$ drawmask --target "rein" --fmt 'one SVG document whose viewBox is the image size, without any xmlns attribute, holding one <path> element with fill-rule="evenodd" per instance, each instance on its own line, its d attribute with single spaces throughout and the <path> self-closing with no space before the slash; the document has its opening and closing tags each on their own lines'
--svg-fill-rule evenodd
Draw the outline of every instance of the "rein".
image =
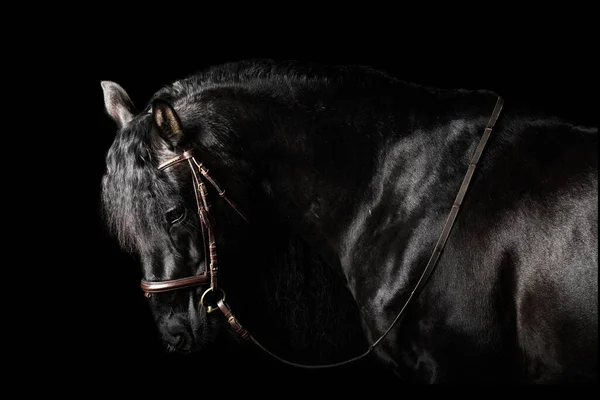
<svg viewBox="0 0 600 400">
<path fill-rule="evenodd" d="M 142 280 L 141 287 L 145 293 L 146 297 L 151 297 L 152 293 L 158 293 L 203 285 L 210 282 L 210 286 L 201 296 L 200 304 L 207 308 L 207 313 L 220 310 L 236 333 L 245 340 L 249 340 L 266 353 L 281 362 L 295 367 L 316 369 L 336 367 L 348 364 L 368 356 L 387 335 L 404 315 L 408 306 L 418 291 L 424 286 L 438 261 L 447 241 L 480 158 L 502 109 L 504 102 L 503 97 L 498 97 L 496 104 L 476 149 L 472 157 L 468 168 L 446 221 L 432 253 L 417 283 L 399 312 L 386 331 L 376 340 L 371 344 L 365 352 L 352 358 L 337 363 L 318 365 L 307 365 L 294 363 L 281 358 L 264 347 L 240 324 L 225 301 L 225 293 L 217 284 L 217 257 L 214 230 L 211 220 L 210 207 L 207 197 L 207 190 L 198 173 L 208 181 L 217 191 L 220 197 L 224 199 L 244 220 L 249 221 L 235 203 L 230 200 L 206 168 L 194 158 L 192 150 L 186 151 L 180 155 L 162 164 L 158 168 L 162 170 L 181 163 L 187 161 L 192 172 L 193 182 L 197 189 L 195 193 L 205 250 L 205 257 L 209 258 L 208 269 L 201 275 L 172 280 L 156 282 L 149 282 Z"/>
</svg>

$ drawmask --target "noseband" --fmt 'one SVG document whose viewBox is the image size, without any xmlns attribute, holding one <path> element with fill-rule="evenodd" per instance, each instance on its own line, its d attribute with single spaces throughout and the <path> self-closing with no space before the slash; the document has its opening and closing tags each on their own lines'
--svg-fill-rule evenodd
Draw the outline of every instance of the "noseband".
<svg viewBox="0 0 600 400">
<path fill-rule="evenodd" d="M 149 282 L 142 280 L 141 286 L 148 298 L 154 293 L 165 292 L 202 285 L 210 282 L 210 286 L 201 297 L 200 304 L 207 308 L 208 314 L 218 309 L 222 311 L 225 317 L 234 330 L 244 339 L 250 340 L 269 355 L 286 364 L 297 367 L 308 368 L 326 368 L 344 365 L 362 359 L 372 352 L 377 345 L 382 341 L 403 316 L 415 294 L 424 286 L 438 261 L 448 238 L 475 170 L 475 169 L 502 109 L 504 101 L 502 97 L 498 97 L 497 102 L 470 162 L 468 168 L 445 223 L 431 255 L 417 283 L 397 315 L 385 332 L 369 346 L 365 352 L 353 358 L 333 364 L 317 365 L 306 365 L 294 363 L 281 358 L 269 351 L 263 346 L 237 321 L 230 308 L 225 302 L 225 292 L 217 286 L 217 258 L 215 238 L 208 200 L 206 187 L 199 177 L 198 172 L 216 189 L 220 197 L 224 199 L 243 219 L 247 221 L 245 216 L 234 203 L 230 200 L 205 167 L 194 158 L 192 150 L 188 150 L 176 157 L 161 164 L 158 168 L 162 170 L 178 164 L 187 161 L 192 172 L 193 182 L 196 188 L 195 194 L 204 242 L 205 254 L 209 256 L 210 261 L 209 268 L 201 275 L 179 279 L 156 282 Z M 208 294 L 216 295 L 218 291 L 221 296 L 209 301 Z M 217 307 L 209 304 L 209 302 L 216 303 Z"/>
</svg>

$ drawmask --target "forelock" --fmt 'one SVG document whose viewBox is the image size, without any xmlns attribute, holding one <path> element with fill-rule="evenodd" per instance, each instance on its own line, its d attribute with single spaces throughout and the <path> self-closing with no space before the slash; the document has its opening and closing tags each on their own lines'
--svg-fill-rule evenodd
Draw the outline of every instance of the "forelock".
<svg viewBox="0 0 600 400">
<path fill-rule="evenodd" d="M 162 172 L 157 169 L 152 143 L 151 128 L 151 118 L 148 114 L 136 117 L 125 129 L 119 132 L 107 154 L 106 161 L 107 170 L 102 179 L 102 207 L 104 220 L 123 248 L 131 252 L 135 252 L 147 250 L 154 246 L 151 238 L 159 238 L 165 235 L 164 224 L 164 215 L 169 205 L 163 200 L 174 195 L 172 186 L 165 180 Z"/>
</svg>

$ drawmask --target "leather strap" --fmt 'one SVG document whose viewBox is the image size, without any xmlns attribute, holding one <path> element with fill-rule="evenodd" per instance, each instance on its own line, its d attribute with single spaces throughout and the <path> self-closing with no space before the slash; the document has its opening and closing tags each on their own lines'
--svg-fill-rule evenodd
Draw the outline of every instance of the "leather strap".
<svg viewBox="0 0 600 400">
<path fill-rule="evenodd" d="M 158 168 L 159 170 L 163 170 L 179 163 L 187 160 L 193 157 L 193 149 L 185 151 L 183 153 L 159 165 Z"/>
<path fill-rule="evenodd" d="M 288 365 L 301 368 L 313 369 L 330 368 L 345 365 L 359 360 L 370 354 L 374 349 L 387 335 L 404 315 L 411 301 L 416 293 L 423 287 L 438 261 L 444 248 L 473 175 L 475 169 L 486 145 L 493 128 L 502 109 L 504 102 L 503 97 L 498 97 L 496 104 L 482 136 L 472 157 L 467 171 L 443 228 L 430 258 L 413 290 L 410 294 L 404 305 L 391 324 L 388 328 L 378 339 L 374 341 L 364 353 L 352 358 L 338 363 L 319 365 L 308 365 L 293 363 L 279 357 L 271 352 L 262 345 L 253 337 L 249 335 L 250 340 L 254 342 L 260 349 L 279 361 Z M 237 322 L 228 306 L 226 316 L 228 320 L 232 319 Z"/>
<path fill-rule="evenodd" d="M 247 218 L 237 205 L 237 204 L 228 198 L 225 193 L 225 190 L 221 189 L 218 183 L 210 174 L 208 169 L 204 167 L 203 163 L 199 163 L 193 158 L 192 160 L 196 165 L 200 172 L 216 190 L 219 196 L 225 200 L 246 222 L 249 222 Z"/>
<path fill-rule="evenodd" d="M 140 285 L 142 289 L 145 293 L 158 293 L 181 289 L 204 284 L 210 282 L 210 276 L 205 273 L 205 274 L 194 276 L 171 280 L 165 281 L 154 282 L 142 281 Z"/>
<path fill-rule="evenodd" d="M 397 322 L 401 319 L 414 296 L 425 284 L 431 274 L 441 255 L 455 221 L 476 167 L 498 117 L 502 109 L 504 102 L 503 97 L 498 97 L 495 107 L 471 160 L 467 171 L 443 228 L 437 242 L 426 266 L 414 289 L 399 313 L 390 326 L 381 337 L 372 344 L 370 348 L 374 348 L 391 330 Z"/>
<path fill-rule="evenodd" d="M 234 330 L 241 337 L 246 340 L 249 339 L 250 335 L 248 331 L 242 326 L 232 313 L 228 305 L 221 299 L 217 303 L 218 307 L 223 313 L 225 317 L 230 325 Z"/>
</svg>

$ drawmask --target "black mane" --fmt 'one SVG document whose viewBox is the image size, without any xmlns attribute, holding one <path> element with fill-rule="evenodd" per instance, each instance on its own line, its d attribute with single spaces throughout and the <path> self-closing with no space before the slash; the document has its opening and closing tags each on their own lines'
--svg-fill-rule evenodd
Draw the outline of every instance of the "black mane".
<svg viewBox="0 0 600 400">
<path fill-rule="evenodd" d="M 102 180 L 102 206 L 103 216 L 111 232 L 115 234 L 121 246 L 132 253 L 137 245 L 145 245 L 136 239 L 147 235 L 147 230 L 162 225 L 162 221 L 157 221 L 156 216 L 164 214 L 164 210 L 147 210 L 148 206 L 160 207 L 160 203 L 146 201 L 148 196 L 166 191 L 168 188 L 159 177 L 159 172 L 152 162 L 153 152 L 150 140 L 150 118 L 144 115 L 136 117 L 130 126 L 119 132 L 106 157 L 106 173 Z"/>
<path fill-rule="evenodd" d="M 338 66 L 326 66 L 304 62 L 284 61 L 278 61 L 266 59 L 250 59 L 237 62 L 233 62 L 211 67 L 165 87 L 157 92 L 153 98 L 162 98 L 166 100 L 177 100 L 187 97 L 191 98 L 201 91 L 222 85 L 229 86 L 237 85 L 248 88 L 256 88 L 267 85 L 276 91 L 278 86 L 285 87 L 291 83 L 301 84 L 307 87 L 313 86 L 318 87 L 330 84 L 343 83 L 351 83 L 359 87 L 363 85 L 373 86 L 380 85 L 388 85 L 391 81 L 407 83 L 396 79 L 383 72 L 364 65 Z"/>
</svg>

